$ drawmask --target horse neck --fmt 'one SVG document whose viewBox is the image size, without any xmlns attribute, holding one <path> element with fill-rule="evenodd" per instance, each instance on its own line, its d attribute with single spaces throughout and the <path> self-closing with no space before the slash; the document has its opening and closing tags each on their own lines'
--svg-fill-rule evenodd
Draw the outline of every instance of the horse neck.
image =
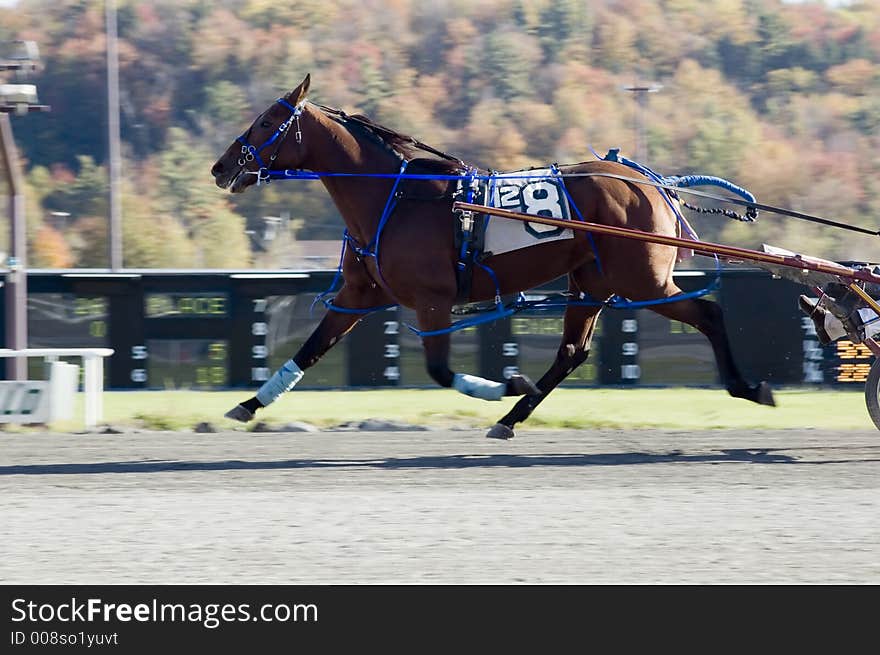
<svg viewBox="0 0 880 655">
<path fill-rule="evenodd" d="M 343 125 L 320 112 L 309 112 L 309 118 L 318 124 L 318 129 L 307 131 L 303 139 L 314 138 L 315 142 L 306 144 L 309 149 L 308 161 L 305 167 L 318 172 L 355 174 L 395 174 L 399 172 L 402 160 L 386 147 L 356 131 L 352 132 Z M 389 178 L 353 177 L 321 177 L 322 181 L 353 237 L 363 244 L 369 243 L 375 234 L 383 211 L 395 181 Z"/>
</svg>

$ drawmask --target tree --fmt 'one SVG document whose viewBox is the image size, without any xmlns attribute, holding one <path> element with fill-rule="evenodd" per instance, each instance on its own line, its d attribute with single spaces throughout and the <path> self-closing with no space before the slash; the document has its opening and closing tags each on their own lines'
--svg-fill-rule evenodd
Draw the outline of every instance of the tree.
<svg viewBox="0 0 880 655">
<path fill-rule="evenodd" d="M 525 139 L 506 117 L 505 106 L 500 100 L 490 99 L 478 104 L 472 113 L 472 121 L 463 132 L 461 141 L 455 149 L 465 161 L 471 162 L 481 167 L 508 170 L 526 166 L 530 163 L 524 155 Z"/>
<path fill-rule="evenodd" d="M 846 93 L 859 96 L 878 91 L 878 68 L 871 62 L 864 59 L 854 59 L 830 68 L 826 71 L 826 78 L 833 87 Z"/>
<path fill-rule="evenodd" d="M 203 217 L 195 226 L 193 237 L 196 247 L 195 267 L 204 268 L 247 268 L 251 265 L 252 257 L 249 240 L 245 232 L 245 220 L 228 209 L 222 209 Z"/>
<path fill-rule="evenodd" d="M 72 181 L 65 183 L 55 183 L 53 189 L 43 197 L 43 205 L 46 210 L 67 212 L 73 216 L 91 216 L 107 215 L 109 187 L 106 168 L 97 165 L 92 157 L 87 155 L 80 155 L 76 157 L 78 164 L 78 171 Z"/>
<path fill-rule="evenodd" d="M 71 228 L 69 239 L 75 259 L 75 266 L 82 268 L 109 268 L 109 257 L 108 222 L 106 216 L 86 216 L 76 219 Z"/>
<path fill-rule="evenodd" d="M 663 91 L 649 97 L 649 164 L 665 173 L 698 171 L 753 181 L 765 196 L 826 207 L 835 178 L 848 192 L 838 211 L 876 215 L 871 199 L 880 173 L 876 132 L 880 124 L 880 3 L 832 3 L 767 0 L 606 0 L 590 3 L 583 0 L 362 0 L 274 2 L 267 0 L 154 0 L 150 2 L 119 1 L 119 39 L 125 173 L 137 199 L 124 243 L 131 261 L 195 264 L 217 236 L 289 211 L 297 238 L 336 238 L 342 225 L 320 184 L 280 184 L 232 197 L 214 188 L 208 171 L 214 160 L 264 107 L 311 71 L 315 100 L 369 116 L 469 160 L 497 168 L 590 158 L 588 149 L 619 146 L 632 155 L 634 108 L 631 96 L 620 90 L 637 78 L 663 83 Z M 37 39 L 47 66 L 34 80 L 53 112 L 29 116 L 15 132 L 29 170 L 28 215 L 30 245 L 50 212 L 71 212 L 74 224 L 64 232 L 76 261 L 106 265 L 106 75 L 103 0 L 20 0 L 14 10 L 0 8 L 0 37 Z M 857 171 L 849 164 L 826 171 L 817 150 L 847 163 L 849 153 L 859 153 Z M 154 229 L 174 235 L 175 244 L 152 243 Z M 822 175 L 816 189 L 790 180 Z M 161 256 L 146 252 L 163 245 Z M 840 239 L 840 253 L 852 246 Z"/>
<path fill-rule="evenodd" d="M 74 258 L 70 248 L 61 233 L 53 227 L 43 224 L 34 235 L 29 261 L 29 266 L 33 268 L 70 268 L 74 262 Z"/>
<path fill-rule="evenodd" d="M 197 268 L 196 248 L 183 227 L 175 218 L 156 209 L 154 202 L 147 201 L 127 192 L 123 205 L 123 257 L 126 268 Z"/>
<path fill-rule="evenodd" d="M 509 28 L 504 29 L 494 31 L 486 37 L 484 55 L 486 60 L 485 71 L 496 97 L 509 101 L 531 95 L 534 73 L 541 60 L 541 50 L 533 38 Z"/>
<path fill-rule="evenodd" d="M 231 135 L 244 132 L 249 120 L 254 120 L 250 114 L 250 106 L 244 89 L 228 80 L 219 80 L 205 87 L 205 106 L 197 121 L 206 145 L 219 154 L 229 145 Z M 175 131 L 173 134 L 175 138 L 181 133 Z"/>
</svg>

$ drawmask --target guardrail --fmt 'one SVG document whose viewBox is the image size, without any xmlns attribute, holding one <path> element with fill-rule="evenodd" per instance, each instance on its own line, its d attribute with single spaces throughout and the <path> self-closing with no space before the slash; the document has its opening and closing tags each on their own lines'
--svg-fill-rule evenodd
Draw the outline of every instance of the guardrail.
<svg viewBox="0 0 880 655">
<path fill-rule="evenodd" d="M 84 420 L 86 428 L 94 427 L 103 416 L 103 401 L 102 397 L 104 380 L 103 367 L 103 358 L 113 355 L 114 350 L 109 348 L 55 348 L 41 349 L 0 349 L 0 357 L 41 357 L 47 362 L 57 361 L 59 357 L 80 357 L 83 362 L 84 378 L 83 382 L 85 398 Z"/>
</svg>

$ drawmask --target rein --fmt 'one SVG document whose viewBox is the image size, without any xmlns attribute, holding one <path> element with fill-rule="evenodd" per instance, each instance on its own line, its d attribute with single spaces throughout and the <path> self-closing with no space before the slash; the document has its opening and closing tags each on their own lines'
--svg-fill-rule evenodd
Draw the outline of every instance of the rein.
<svg viewBox="0 0 880 655">
<path fill-rule="evenodd" d="M 473 199 L 473 191 L 478 180 L 494 184 L 503 179 L 528 179 L 534 176 L 528 173 L 498 174 L 482 174 L 458 158 L 357 116 L 350 116 L 341 110 L 316 103 L 311 103 L 327 115 L 362 126 L 381 137 L 387 137 L 460 165 L 462 172 L 455 174 L 425 174 L 405 173 L 409 161 L 404 155 L 398 173 L 348 173 L 312 171 L 303 169 L 271 170 L 272 165 L 292 127 L 296 123 L 295 139 L 300 145 L 303 139 L 300 122 L 306 99 L 294 106 L 282 97 L 275 101 L 290 110 L 291 114 L 260 147 L 249 143 L 250 129 L 236 139 L 243 145 L 238 163 L 243 169 L 249 162 L 256 161 L 260 169 L 246 172 L 257 176 L 257 185 L 285 179 L 317 180 L 324 178 L 366 178 L 394 180 L 375 234 L 367 246 L 360 246 L 346 229 L 343 234 L 342 252 L 336 274 L 329 288 L 314 299 L 312 306 L 320 301 L 329 310 L 344 313 L 366 314 L 400 304 L 358 309 L 339 307 L 326 297 L 333 292 L 340 279 L 346 250 L 349 246 L 361 258 L 374 257 L 380 282 L 388 289 L 379 265 L 379 247 L 381 235 L 402 194 L 398 189 L 402 180 L 457 181 L 461 191 L 466 191 L 468 203 Z M 619 161 L 614 150 L 614 159 L 645 175 L 647 180 L 611 173 L 562 173 L 554 163 L 551 169 L 580 221 L 585 220 L 567 190 L 564 179 L 568 177 L 602 177 L 653 187 L 677 194 L 686 194 L 747 207 L 746 215 L 742 217 L 729 210 L 699 208 L 680 200 L 687 209 L 720 214 L 746 222 L 754 221 L 759 210 L 879 237 L 880 231 L 869 229 L 757 202 L 750 193 L 725 180 L 708 176 L 661 177 L 649 169 L 629 160 Z M 495 308 L 484 315 L 459 320 L 442 329 L 425 332 L 405 323 L 407 328 L 421 337 L 440 335 L 499 319 L 526 310 L 544 310 L 573 305 L 607 306 L 617 308 L 637 308 L 703 296 L 717 290 L 721 277 L 704 289 L 655 300 L 633 302 L 615 295 L 603 301 L 591 299 L 581 294 L 576 297 L 565 296 L 564 300 L 548 297 L 535 301 L 527 301 L 521 292 L 513 303 L 503 304 L 500 289 L 495 273 L 475 258 L 475 263 L 489 274 L 496 286 Z M 683 187 L 703 184 L 719 185 L 743 198 L 716 195 Z M 671 194 L 662 194 L 676 216 L 681 219 L 680 211 L 673 205 Z M 266 162 L 260 154 L 274 144 L 274 149 Z M 590 237 L 590 243 L 601 269 L 595 245 Z M 464 249 L 459 257 L 458 266 L 463 266 Z M 462 215 L 463 230 L 470 229 Z M 720 263 L 716 255 L 716 267 L 720 276 Z"/>
<path fill-rule="evenodd" d="M 609 173 L 584 173 L 560 173 L 559 177 L 567 178 L 588 177 L 604 177 L 657 188 L 717 201 L 735 204 L 754 210 L 758 210 L 873 236 L 880 236 L 880 230 L 865 228 L 775 206 L 727 196 L 723 196 L 669 184 Z M 461 180 L 470 178 L 462 175 L 409 174 L 399 175 L 392 173 L 349 173 L 317 172 L 298 169 L 272 170 L 268 179 L 278 180 L 289 179 L 317 180 L 326 177 L 341 177 L 394 178 L 420 180 Z M 499 174 L 495 179 L 523 179 L 532 177 L 528 175 Z M 720 210 L 696 208 L 700 211 L 711 213 L 726 213 Z M 487 175 L 474 175 L 475 179 L 488 180 L 493 176 Z M 754 220 L 748 217 L 738 219 L 748 222 Z"/>
<path fill-rule="evenodd" d="M 291 116 L 279 126 L 268 140 L 259 147 L 250 144 L 247 138 L 251 130 L 236 138 L 242 145 L 242 156 L 237 163 L 243 167 L 250 162 L 256 160 L 260 168 L 246 173 L 257 175 L 257 184 L 283 179 L 298 179 L 315 180 L 327 177 L 353 177 L 394 179 L 398 182 L 404 179 L 441 181 L 488 180 L 493 176 L 478 174 L 462 160 L 432 147 L 411 137 L 407 137 L 357 116 L 349 115 L 342 110 L 317 103 L 310 103 L 326 114 L 361 125 L 374 132 L 399 139 L 404 143 L 458 164 L 469 173 L 465 175 L 411 174 L 352 173 L 319 172 L 296 169 L 271 170 L 271 167 L 294 121 L 296 122 L 296 143 L 302 143 L 302 134 L 299 122 L 306 100 L 294 106 L 282 97 L 275 101 L 291 111 Z M 706 176 L 688 176 L 672 178 L 661 178 L 645 167 L 637 164 L 633 167 L 647 176 L 647 180 L 609 173 L 559 173 L 559 177 L 604 177 L 690 195 L 746 207 L 747 211 L 745 219 L 722 209 L 703 209 L 684 203 L 686 207 L 707 213 L 721 213 L 729 217 L 749 222 L 755 220 L 757 210 L 873 236 L 880 236 L 880 230 L 865 228 L 775 206 L 756 202 L 752 195 L 724 180 Z M 706 183 L 721 186 L 745 199 L 713 194 L 683 187 Z M 262 158 L 260 153 L 272 144 L 276 144 L 267 164 Z M 502 175 L 495 175 L 495 179 L 524 178 L 528 175 Z"/>
<path fill-rule="evenodd" d="M 638 179 L 610 173 L 591 173 L 587 174 L 573 174 L 577 176 L 606 177 L 633 183 L 646 185 L 718 201 L 727 202 L 753 209 L 816 223 L 873 236 L 880 236 L 880 230 L 865 228 L 775 206 L 724 196 L 719 196 L 696 190 L 677 187 L 673 185 Z"/>
</svg>

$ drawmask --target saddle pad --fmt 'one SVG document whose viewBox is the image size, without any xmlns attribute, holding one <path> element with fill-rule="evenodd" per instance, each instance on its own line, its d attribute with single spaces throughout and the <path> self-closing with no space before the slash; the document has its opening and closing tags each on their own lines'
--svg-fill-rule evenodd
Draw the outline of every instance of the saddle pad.
<svg viewBox="0 0 880 655">
<path fill-rule="evenodd" d="M 554 177 L 550 168 L 538 169 L 529 169 L 494 175 L 488 181 L 487 206 L 570 221 L 570 208 L 561 178 Z M 573 238 L 573 230 L 535 223 L 525 223 L 516 220 L 487 216 L 488 221 L 485 236 L 484 252 L 497 255 L 545 242 Z"/>
</svg>

